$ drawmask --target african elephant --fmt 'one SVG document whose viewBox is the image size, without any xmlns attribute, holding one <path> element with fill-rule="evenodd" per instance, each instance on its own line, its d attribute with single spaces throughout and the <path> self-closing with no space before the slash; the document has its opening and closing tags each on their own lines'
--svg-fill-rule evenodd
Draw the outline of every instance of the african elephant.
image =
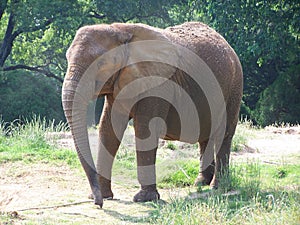
<svg viewBox="0 0 300 225">
<path fill-rule="evenodd" d="M 90 184 L 95 203 L 102 208 L 104 198 L 112 198 L 113 194 L 111 190 L 111 172 L 113 161 L 118 149 L 125 129 L 129 120 L 132 119 L 135 132 L 138 175 L 138 180 L 142 189 L 135 195 L 133 200 L 137 202 L 156 200 L 160 198 L 156 185 L 155 163 L 158 139 L 177 140 L 193 143 L 199 143 L 200 149 L 200 170 L 196 183 L 210 184 L 212 188 L 218 186 L 217 178 L 228 168 L 231 143 L 238 120 L 239 109 L 242 95 L 243 78 L 241 65 L 235 52 L 221 35 L 203 23 L 195 22 L 189 22 L 177 26 L 161 29 L 141 24 L 124 24 L 120 23 L 85 26 L 79 29 L 66 55 L 68 62 L 68 67 L 62 90 L 62 101 L 65 114 L 71 130 L 78 155 Z M 86 123 L 86 114 L 88 102 L 92 99 L 100 96 L 105 96 L 105 102 L 99 125 L 99 146 L 96 166 L 93 161 L 89 144 Z"/>
</svg>

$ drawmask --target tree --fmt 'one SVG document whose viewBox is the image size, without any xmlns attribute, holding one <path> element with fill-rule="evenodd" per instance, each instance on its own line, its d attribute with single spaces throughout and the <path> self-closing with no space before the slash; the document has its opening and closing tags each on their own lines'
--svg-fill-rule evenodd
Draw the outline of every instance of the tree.
<svg viewBox="0 0 300 225">
<path fill-rule="evenodd" d="M 206 16 L 210 24 L 222 34 L 229 43 L 233 46 L 240 58 L 243 66 L 245 82 L 244 95 L 245 103 L 253 110 L 261 92 L 276 80 L 280 73 L 292 65 L 299 63 L 299 38 L 300 4 L 292 0 L 280 0 L 270 1 L 266 0 L 256 1 L 247 1 L 232 0 L 228 1 L 201 1 L 206 7 L 200 7 Z"/>
<path fill-rule="evenodd" d="M 258 100 L 262 103 L 262 97 L 266 101 L 266 95 L 274 93 L 275 89 L 283 87 L 272 83 L 281 75 L 281 81 L 289 79 L 288 71 L 293 67 L 297 69 L 293 71 L 299 74 L 300 52 L 300 28 L 299 24 L 300 18 L 300 3 L 292 0 L 276 0 L 272 1 L 266 0 L 255 1 L 251 0 L 242 2 L 238 0 L 222 1 L 218 0 L 214 1 L 199 0 L 197 10 L 205 16 L 205 21 L 207 22 L 223 35 L 227 41 L 231 44 L 239 56 L 243 67 L 244 75 L 244 91 L 242 112 L 246 114 L 257 122 L 263 122 L 258 113 L 262 110 L 256 110 Z M 267 108 L 265 107 L 263 112 L 267 113 Z M 277 98 L 284 97 L 279 94 Z"/>
<path fill-rule="evenodd" d="M 263 91 L 257 104 L 255 111 L 256 119 L 260 125 L 265 126 L 270 124 L 279 123 L 284 123 L 299 124 L 300 120 L 299 116 L 300 106 L 300 65 L 291 67 L 287 72 L 281 74 L 275 81 L 275 82 Z"/>
<path fill-rule="evenodd" d="M 57 82 L 44 76 L 35 75 L 29 72 L 9 71 L 0 81 L 0 117 L 5 121 L 13 121 L 17 119 L 31 118 L 32 116 L 37 115 L 44 117 L 48 120 L 55 120 L 58 122 L 64 119 L 63 111 L 61 105 L 61 92 Z"/>
<path fill-rule="evenodd" d="M 62 76 L 66 68 L 64 56 L 66 50 L 76 30 L 83 22 L 79 19 L 84 12 L 82 5 L 78 2 L 74 0 L 58 0 L 54 1 L 32 0 L 25 1 L 23 0 L 1 0 L 0 11 L 0 68 L 4 71 L 8 71 L 24 69 L 39 73 L 55 79 L 62 82 Z"/>
<path fill-rule="evenodd" d="M 0 0 L 0 70 L 4 71 L 8 71 L 24 69 L 39 73 L 62 82 L 66 67 L 65 53 L 72 40 L 75 33 L 78 28 L 86 24 L 101 23 L 124 22 L 142 22 L 154 25 L 164 26 L 175 23 L 170 12 L 172 7 L 178 7 L 183 5 L 186 1 L 175 0 L 169 1 L 156 0 L 148 1 L 144 0 L 106 1 L 102 0 L 98 1 L 92 0 L 83 1 L 75 0 L 58 0 L 54 1 L 32 0 Z"/>
<path fill-rule="evenodd" d="M 0 116 L 6 121 L 12 121 L 20 117 L 25 118 L 37 114 L 48 119 L 64 120 L 63 111 L 61 105 L 60 88 L 66 68 L 65 52 L 70 44 L 77 29 L 84 23 L 83 19 L 86 14 L 84 4 L 79 1 L 71 0 L 41 1 L 43 0 L 0 0 L 0 106 Z"/>
<path fill-rule="evenodd" d="M 104 0 L 92 1 L 93 5 L 90 13 L 91 17 L 95 18 L 101 21 L 106 23 L 121 22 L 125 23 L 128 22 L 136 22 L 145 23 L 149 25 L 161 27 L 161 28 L 176 24 L 181 20 L 187 19 L 178 16 L 179 12 L 185 15 L 189 9 L 189 1 L 185 0 L 172 0 L 168 1 L 160 0 L 114 0 L 110 1 Z"/>
<path fill-rule="evenodd" d="M 240 58 L 244 73 L 244 93 L 242 111 L 253 119 L 262 122 L 259 113 L 263 111 L 261 106 L 268 94 L 273 93 L 269 90 L 283 87 L 272 83 L 289 79 L 289 71 L 293 70 L 299 75 L 300 51 L 300 28 L 299 24 L 300 18 L 300 3 L 293 0 L 251 0 L 242 2 L 238 0 L 221 1 L 195 0 L 113 0 L 109 1 L 103 0 L 57 0 L 53 1 L 33 0 L 0 0 L 0 82 L 6 79 L 8 75 L 16 75 L 8 72 L 18 70 L 25 76 L 22 70 L 28 70 L 35 74 L 43 75 L 56 80 L 60 87 L 67 66 L 65 57 L 65 53 L 71 42 L 78 28 L 86 24 L 121 22 L 140 22 L 159 27 L 165 27 L 192 20 L 205 22 L 220 32 L 236 51 Z M 267 115 L 267 107 L 263 107 Z M 283 95 L 277 94 L 278 98 Z"/>
</svg>

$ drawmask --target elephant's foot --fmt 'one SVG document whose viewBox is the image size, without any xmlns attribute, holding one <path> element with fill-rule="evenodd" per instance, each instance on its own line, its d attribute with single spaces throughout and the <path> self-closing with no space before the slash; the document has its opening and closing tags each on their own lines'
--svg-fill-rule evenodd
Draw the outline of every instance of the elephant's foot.
<svg viewBox="0 0 300 225">
<path fill-rule="evenodd" d="M 101 209 L 103 206 L 103 198 L 98 185 L 96 187 L 94 186 L 90 187 L 92 188 L 92 193 L 91 195 L 95 205 L 99 205 Z"/>
<path fill-rule="evenodd" d="M 214 175 L 214 174 L 213 170 L 207 169 L 207 170 L 200 172 L 199 173 L 199 174 L 195 181 L 195 186 L 206 185 L 210 185 L 213 179 Z"/>
<path fill-rule="evenodd" d="M 215 175 L 214 175 L 212 180 L 209 185 L 210 185 L 210 189 L 218 189 L 218 181 Z"/>
<path fill-rule="evenodd" d="M 103 198 L 108 199 L 113 199 L 113 193 L 111 189 L 111 180 L 109 180 L 99 175 L 99 180 L 101 191 Z"/>
<path fill-rule="evenodd" d="M 111 189 L 111 181 L 99 175 L 99 178 L 98 176 L 101 192 L 103 199 L 113 199 L 113 193 Z M 90 199 L 94 199 L 94 195 L 92 193 L 87 197 Z"/>
<path fill-rule="evenodd" d="M 148 185 L 142 186 L 141 190 L 134 196 L 133 201 L 136 202 L 143 202 L 152 201 L 156 201 L 160 199 L 160 196 L 156 188 L 156 187 L 155 183 L 154 185 Z"/>
<path fill-rule="evenodd" d="M 219 184 L 223 187 L 221 188 L 226 188 L 227 185 L 231 186 L 230 185 L 231 181 L 229 172 L 228 168 L 223 168 L 221 172 L 216 172 L 218 173 L 214 175 L 212 181 L 210 183 L 210 188 L 213 189 L 218 189 Z"/>
</svg>

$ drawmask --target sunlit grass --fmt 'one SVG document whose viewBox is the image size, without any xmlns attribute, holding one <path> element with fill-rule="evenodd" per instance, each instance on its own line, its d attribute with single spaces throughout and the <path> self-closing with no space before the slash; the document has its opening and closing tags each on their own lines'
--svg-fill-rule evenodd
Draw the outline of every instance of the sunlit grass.
<svg viewBox="0 0 300 225">
<path fill-rule="evenodd" d="M 261 192 L 259 192 L 250 199 L 243 199 L 243 196 L 226 197 L 219 195 L 212 196 L 205 200 L 201 199 L 193 200 L 175 199 L 170 204 L 162 205 L 156 205 L 157 208 L 152 212 L 151 219 L 151 223 L 156 224 L 236 224 L 299 224 L 299 194 L 278 192 L 278 196 L 275 196 Z"/>
<path fill-rule="evenodd" d="M 161 149 L 159 151 L 168 151 L 168 154 L 160 154 L 157 159 L 157 181 L 159 190 L 164 189 L 182 188 L 188 186 L 189 192 L 195 193 L 200 196 L 192 199 L 188 193 L 184 196 L 169 199 L 167 203 L 150 203 L 151 208 L 149 216 L 140 219 L 138 223 L 165 224 L 269 224 L 300 224 L 300 218 L 300 164 L 284 162 L 276 164 L 266 164 L 256 161 L 243 162 L 230 164 L 230 169 L 227 176 L 219 180 L 219 190 L 209 190 L 208 185 L 200 188 L 192 186 L 198 173 L 199 167 L 199 160 L 186 154 L 177 154 L 184 150 L 175 145 L 175 150 Z M 80 167 L 76 152 L 66 149 L 60 149 L 52 139 L 56 137 L 48 134 L 66 131 L 66 124 L 55 124 L 36 117 L 34 120 L 21 123 L 17 121 L 11 124 L 0 123 L 0 163 L 21 161 L 25 163 L 41 163 L 66 164 L 74 168 Z M 135 148 L 132 144 L 132 136 L 128 136 L 128 140 L 120 147 L 115 160 L 113 170 L 113 175 L 120 184 L 131 185 L 133 180 L 137 183 L 136 170 L 136 155 Z M 240 123 L 237 128 L 236 139 L 237 146 L 247 145 L 247 141 L 261 133 L 262 131 L 248 123 Z M 1 215 L 0 223 L 11 220 L 10 215 Z M 199 151 L 195 148 L 188 148 L 192 151 Z M 133 222 L 128 216 L 128 222 Z M 50 223 L 52 221 L 45 221 L 45 224 Z M 176 155 L 176 158 L 169 157 Z"/>
<path fill-rule="evenodd" d="M 158 183 L 159 187 L 165 188 L 176 187 L 182 187 L 189 186 L 193 185 L 195 180 L 198 175 L 199 169 L 199 160 L 190 160 L 192 159 L 185 160 L 181 159 L 183 160 L 165 160 L 161 162 L 157 165 L 158 169 Z"/>
<path fill-rule="evenodd" d="M 196 199 L 176 198 L 171 200 L 170 204 L 154 204 L 155 209 L 151 214 L 150 221 L 154 224 L 279 224 L 299 224 L 300 220 L 300 181 L 293 178 L 299 174 L 299 166 L 283 165 L 279 170 L 271 166 L 267 166 L 254 162 L 231 165 L 229 176 L 220 180 L 220 189 L 214 191 L 210 191 L 210 194 L 205 197 L 200 197 Z M 285 182 L 289 182 L 294 185 L 294 189 L 286 189 Z M 281 177 L 282 171 L 288 171 L 285 177 Z M 229 191 L 234 191 L 232 195 L 228 195 Z M 287 180 L 284 182 L 279 182 L 283 179 Z M 274 181 L 279 184 L 274 186 Z"/>
<path fill-rule="evenodd" d="M 253 126 L 251 121 L 250 121 L 244 120 L 246 121 L 240 121 L 237 126 L 236 129 L 234 137 L 233 137 L 231 150 L 234 152 L 237 152 L 243 150 L 244 147 L 248 145 L 248 141 L 256 136 L 259 129 Z"/>
<path fill-rule="evenodd" d="M 53 141 L 47 140 L 47 134 L 54 132 L 62 132 L 66 131 L 67 126 L 63 123 L 59 123 L 55 125 L 54 121 L 49 122 L 44 119 L 38 117 L 34 117 L 32 121 L 25 120 L 25 122 L 15 121 L 14 123 L 8 124 L 0 121 L 1 134 L 0 139 L 0 163 L 10 162 L 21 161 L 29 163 L 36 162 L 43 162 L 47 163 L 52 162 L 62 162 L 67 164 L 71 166 L 78 166 L 79 164 L 77 157 L 76 152 L 68 149 L 61 149 L 56 146 Z"/>
<path fill-rule="evenodd" d="M 167 144 L 166 148 L 170 149 L 171 150 L 175 150 L 179 148 L 171 141 L 168 141 Z"/>
</svg>

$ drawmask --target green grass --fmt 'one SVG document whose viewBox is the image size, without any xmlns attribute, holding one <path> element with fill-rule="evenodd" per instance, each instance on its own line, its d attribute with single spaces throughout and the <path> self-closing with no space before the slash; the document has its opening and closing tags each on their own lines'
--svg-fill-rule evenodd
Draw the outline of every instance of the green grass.
<svg viewBox="0 0 300 225">
<path fill-rule="evenodd" d="M 173 200 L 171 204 L 163 205 L 157 205 L 151 216 L 151 223 L 156 224 L 236 224 L 299 224 L 299 208 L 300 204 L 295 201 L 299 200 L 299 194 L 289 193 L 278 193 L 278 196 L 274 196 L 263 192 L 259 192 L 251 199 L 243 199 L 242 196 L 230 197 L 224 197 L 219 195 L 215 195 L 205 200 L 187 200 L 177 199 Z"/>
<path fill-rule="evenodd" d="M 190 160 L 175 160 L 171 161 L 169 160 L 165 160 L 159 163 L 158 162 L 157 168 L 159 176 L 158 177 L 158 184 L 160 188 L 181 187 L 189 186 L 193 184 L 195 180 L 198 175 L 199 169 L 199 162 L 198 160 L 194 160 L 188 159 Z"/>
<path fill-rule="evenodd" d="M 137 175 L 136 171 L 137 171 L 136 157 L 136 153 L 134 149 L 133 148 L 129 148 L 122 144 L 121 145 L 118 151 L 113 164 L 112 176 L 117 179 L 114 180 L 120 181 L 122 183 L 126 182 L 126 186 L 132 184 L 134 180 L 135 182 L 137 179 Z"/>
<path fill-rule="evenodd" d="M 154 224 L 279 224 L 300 224 L 300 181 L 294 178 L 299 176 L 300 165 L 282 165 L 279 169 L 272 166 L 261 165 L 255 162 L 249 162 L 231 166 L 229 176 L 225 179 L 220 181 L 221 188 L 215 191 L 211 191 L 208 197 L 191 200 L 182 198 L 174 199 L 168 204 L 154 204 L 155 210 L 151 212 L 150 221 Z M 230 196 L 223 194 L 232 189 L 237 193 Z M 294 189 L 287 189 L 286 184 L 293 184 Z M 284 177 L 282 177 L 282 171 L 286 171 Z M 177 182 L 176 179 L 171 182 Z M 187 175 L 191 175 L 187 171 Z M 232 181 L 229 184 L 228 180 Z"/>
<path fill-rule="evenodd" d="M 15 123 L 7 124 L 0 122 L 0 163 L 13 162 L 18 161 L 22 161 L 26 163 L 38 162 L 53 163 L 58 162 L 62 162 L 67 164 L 73 167 L 77 167 L 79 164 L 77 157 L 76 152 L 68 149 L 59 149 L 53 144 L 47 140 L 47 134 L 51 132 L 60 132 L 66 130 L 66 125 L 62 123 L 57 124 L 59 125 L 54 125 L 54 121 L 48 122 L 36 116 L 32 121 L 26 121 L 21 124 L 17 121 Z"/>
<path fill-rule="evenodd" d="M 167 144 L 166 148 L 170 149 L 171 150 L 176 150 L 177 148 L 177 147 L 172 141 L 168 141 Z"/>
<path fill-rule="evenodd" d="M 157 158 L 157 175 L 159 188 L 181 188 L 189 185 L 189 190 L 200 191 L 199 195 L 204 194 L 209 194 L 204 197 L 192 200 L 183 197 L 172 199 L 167 204 L 161 203 L 152 203 L 153 209 L 148 217 L 143 219 L 147 222 L 153 224 L 264 224 L 300 224 L 300 179 L 299 181 L 300 167 L 298 164 L 291 164 L 283 163 L 279 165 L 264 164 L 254 161 L 232 164 L 229 171 L 228 177 L 221 179 L 219 185 L 219 189 L 214 191 L 210 191 L 207 186 L 199 188 L 193 187 L 194 180 L 198 174 L 199 162 L 197 159 L 185 158 L 179 159 L 167 158 Z M 233 142 L 233 151 L 240 151 L 253 138 L 261 134 L 266 135 L 259 129 L 254 127 L 248 122 L 243 122 L 238 125 Z M 128 168 L 131 171 L 136 171 L 134 149 L 122 149 L 116 163 L 123 169 L 122 172 L 125 176 L 128 172 L 123 168 Z M 174 153 L 179 151 L 176 145 L 174 147 Z M 130 179 L 136 179 L 136 175 L 132 175 Z M 228 196 L 226 193 L 235 193 Z"/>
<path fill-rule="evenodd" d="M 181 188 L 189 185 L 189 192 L 199 192 L 206 195 L 195 199 L 191 199 L 183 197 L 173 198 L 166 203 L 148 203 L 151 207 L 149 216 L 141 218 L 139 223 L 162 224 L 247 224 L 300 224 L 300 163 L 290 164 L 283 162 L 279 164 L 264 164 L 254 161 L 231 164 L 227 177 L 220 179 L 219 190 L 210 191 L 207 186 L 201 188 L 193 187 L 194 180 L 198 174 L 199 164 L 198 159 L 182 158 L 186 155 L 180 155 L 180 158 L 170 158 L 170 154 L 157 158 L 158 188 Z M 47 133 L 62 131 L 66 129 L 64 124 L 55 125 L 37 117 L 32 121 L 27 121 L 22 124 L 18 123 L 8 124 L 0 122 L 0 164 L 10 162 L 21 161 L 27 163 L 43 162 L 57 164 L 67 164 L 74 168 L 80 167 L 76 152 L 65 149 L 60 149 L 47 139 Z M 113 174 L 124 178 L 118 180 L 124 185 L 132 185 L 129 181 L 136 180 L 136 158 L 134 148 L 122 145 L 116 156 Z M 250 138 L 255 137 L 259 131 L 248 124 L 243 123 L 238 126 L 235 138 L 236 146 L 245 145 Z M 0 222 L 10 224 L 12 217 L 8 214 L 1 214 Z M 175 150 L 170 153 L 174 155 L 179 151 L 176 145 Z M 45 224 L 51 224 L 51 221 L 45 221 Z M 127 222 L 132 222 L 130 217 Z M 230 192 L 234 193 L 228 196 Z"/>
<path fill-rule="evenodd" d="M 237 128 L 236 126 L 236 131 L 232 141 L 232 145 L 231 149 L 233 152 L 237 152 L 243 150 L 244 146 L 245 146 L 248 144 L 248 140 L 255 137 L 258 130 L 258 128 L 254 127 L 250 121 L 244 120 L 246 121 L 239 122 Z"/>
</svg>

